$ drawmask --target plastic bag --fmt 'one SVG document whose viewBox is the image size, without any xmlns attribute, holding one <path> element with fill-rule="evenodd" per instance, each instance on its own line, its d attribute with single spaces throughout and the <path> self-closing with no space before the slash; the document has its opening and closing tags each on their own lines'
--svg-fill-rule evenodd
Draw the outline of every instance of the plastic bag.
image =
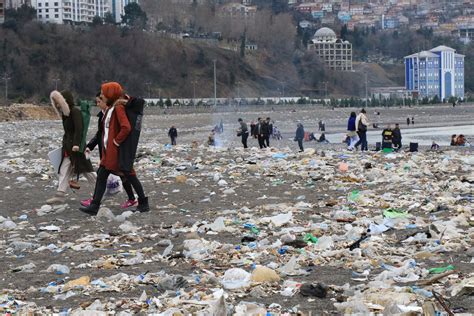
<svg viewBox="0 0 474 316">
<path fill-rule="evenodd" d="M 106 189 L 105 195 L 114 195 L 118 193 L 122 192 L 122 183 L 120 177 L 112 174 L 110 174 L 107 180 Z"/>
</svg>

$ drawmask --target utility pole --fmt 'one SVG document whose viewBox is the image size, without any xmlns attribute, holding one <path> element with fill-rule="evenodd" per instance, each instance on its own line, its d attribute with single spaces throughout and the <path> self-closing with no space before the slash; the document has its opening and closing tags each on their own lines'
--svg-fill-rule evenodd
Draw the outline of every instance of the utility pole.
<svg viewBox="0 0 474 316">
<path fill-rule="evenodd" d="M 367 108 L 368 100 L 368 75 L 366 71 L 365 73 L 365 108 Z"/>
<path fill-rule="evenodd" d="M 55 79 L 51 79 L 54 81 L 55 85 L 55 90 L 58 90 L 58 82 L 61 80 L 58 78 L 53 78 Z"/>
<path fill-rule="evenodd" d="M 216 73 L 216 61 L 215 59 L 213 60 L 214 66 L 214 107 L 218 106 L 217 105 L 217 90 Z"/>
<path fill-rule="evenodd" d="M 148 98 L 151 99 L 151 82 L 146 82 L 145 84 L 147 87 L 148 94 Z"/>
<path fill-rule="evenodd" d="M 5 105 L 9 104 L 8 103 L 8 80 L 12 79 L 11 78 L 7 72 L 5 70 L 3 78 L 5 86 Z"/>
<path fill-rule="evenodd" d="M 195 102 L 196 94 L 196 85 L 197 81 L 195 80 L 192 81 L 193 87 L 193 103 Z"/>
</svg>

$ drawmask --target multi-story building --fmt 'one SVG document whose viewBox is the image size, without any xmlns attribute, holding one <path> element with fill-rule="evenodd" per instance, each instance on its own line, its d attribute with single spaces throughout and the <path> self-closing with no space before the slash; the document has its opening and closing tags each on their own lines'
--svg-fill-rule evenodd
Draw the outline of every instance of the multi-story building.
<svg viewBox="0 0 474 316">
<path fill-rule="evenodd" d="M 348 71 L 352 71 L 352 46 L 350 42 L 338 39 L 335 33 L 331 28 L 324 27 L 316 31 L 311 44 L 308 45 L 308 49 L 315 52 L 325 63 L 330 68 L 335 70 Z"/>
<path fill-rule="evenodd" d="M 6 7 L 5 2 L 4 0 L 0 0 L 0 23 L 3 23 L 4 22 L 5 14 L 5 9 Z"/>
<path fill-rule="evenodd" d="M 124 9 L 128 4 L 133 3 L 138 3 L 138 0 L 101 0 L 104 1 L 111 2 L 108 4 L 110 7 L 110 11 L 115 19 L 116 23 L 120 23 L 125 12 Z"/>
<path fill-rule="evenodd" d="M 446 46 L 439 46 L 428 51 L 423 51 L 405 57 L 405 86 L 407 90 L 416 93 L 420 97 L 427 97 L 431 98 L 437 96 L 442 100 L 447 99 L 452 96 L 457 97 L 464 98 L 464 55 L 455 53 L 455 50 Z"/>
<path fill-rule="evenodd" d="M 7 9 L 16 9 L 20 7 L 25 4 L 27 5 L 31 5 L 31 1 L 29 0 L 4 0 L 5 4 Z"/>
<path fill-rule="evenodd" d="M 31 4 L 37 11 L 37 19 L 43 22 L 48 22 L 61 24 L 65 23 L 70 24 L 91 23 L 95 16 L 104 17 L 106 13 L 110 12 L 117 23 L 121 23 L 121 17 L 124 13 L 124 7 L 131 2 L 139 2 L 136 0 L 31 0 Z M 16 3 L 23 2 L 26 0 L 6 0 L 15 2 Z"/>
</svg>

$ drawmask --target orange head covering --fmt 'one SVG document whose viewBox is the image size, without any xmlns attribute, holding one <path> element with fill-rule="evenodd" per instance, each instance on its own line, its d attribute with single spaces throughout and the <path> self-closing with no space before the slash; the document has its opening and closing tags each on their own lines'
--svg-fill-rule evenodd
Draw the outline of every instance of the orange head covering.
<svg viewBox="0 0 474 316">
<path fill-rule="evenodd" d="M 102 84 L 101 88 L 102 94 L 108 99 L 108 103 L 109 107 L 111 105 L 118 99 L 123 95 L 123 89 L 119 83 L 115 82 L 110 82 Z"/>
</svg>

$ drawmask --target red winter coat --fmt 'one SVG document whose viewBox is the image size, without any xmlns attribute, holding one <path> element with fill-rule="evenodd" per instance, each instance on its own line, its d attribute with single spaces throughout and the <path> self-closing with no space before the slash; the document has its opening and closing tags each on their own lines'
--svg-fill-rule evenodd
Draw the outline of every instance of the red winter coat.
<svg viewBox="0 0 474 316">
<path fill-rule="evenodd" d="M 115 105 L 114 113 L 112 113 L 109 125 L 109 133 L 107 143 L 107 149 L 102 145 L 102 157 L 100 163 L 100 165 L 111 171 L 115 173 L 120 174 L 119 162 L 119 147 L 121 143 L 125 140 L 131 131 L 131 126 L 126 115 L 125 109 L 122 104 Z M 106 124 L 106 119 L 107 113 L 110 109 L 104 114 L 103 124 Z M 103 134 L 105 131 L 105 126 L 103 126 Z M 101 142 L 103 142 L 104 137 L 102 136 Z"/>
</svg>

